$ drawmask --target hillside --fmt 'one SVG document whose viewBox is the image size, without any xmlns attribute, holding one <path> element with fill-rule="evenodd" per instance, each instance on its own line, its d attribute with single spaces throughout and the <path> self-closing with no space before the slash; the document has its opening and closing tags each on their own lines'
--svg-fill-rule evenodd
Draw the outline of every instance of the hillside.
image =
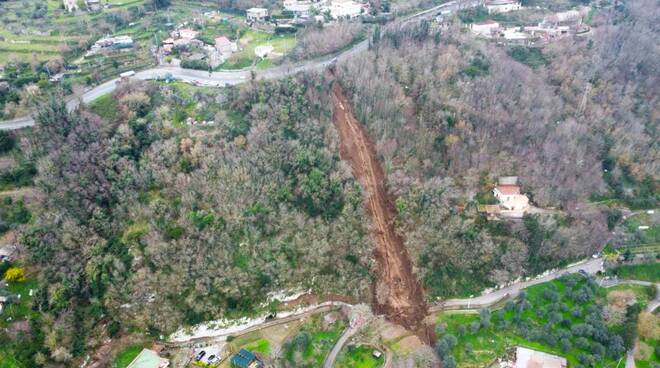
<svg viewBox="0 0 660 368">
<path fill-rule="evenodd" d="M 380 25 L 344 20 L 302 28 L 291 56 L 296 61 L 326 55 L 328 59 L 308 61 L 298 74 L 255 64 L 253 70 L 217 72 L 231 82 L 203 83 L 202 72 L 177 70 L 177 75 L 146 81 L 133 74 L 111 83 L 111 92 L 69 111 L 64 99 L 74 86 L 47 84 L 48 76 L 25 63 L 7 73 L 32 75 L 27 83 L 49 85 L 34 96 L 20 95 L 35 108 L 34 127 L 0 134 L 0 251 L 13 253 L 0 261 L 0 296 L 9 295 L 0 322 L 0 367 L 73 367 L 90 360 L 92 367 L 127 365 L 145 348 L 157 343 L 176 367 L 199 366 L 226 351 L 222 368 L 239 349 L 248 349 L 273 366 L 365 366 L 478 366 L 507 354 L 510 342 L 566 356 L 571 364 L 613 366 L 635 344 L 638 316 L 655 321 L 642 309 L 655 300 L 660 190 L 658 31 L 659 6 L 652 0 L 639 0 L 589 11 L 589 33 L 564 37 L 557 42 L 511 44 L 476 36 L 463 20 L 490 16 L 484 7 L 464 10 L 447 20 L 392 22 Z M 515 176 L 532 205 L 519 217 L 492 216 L 486 209 L 498 202 L 493 190 L 501 177 Z M 220 34 L 269 35 L 245 23 L 236 31 L 221 21 L 196 25 L 210 41 Z M 280 7 L 271 0 L 220 1 L 222 12 L 259 6 Z M 539 21 L 551 8 L 497 16 L 501 22 Z M 642 361 L 654 361 L 655 330 L 641 328 Z M 409 14 L 431 1 L 392 1 L 393 13 Z M 16 104 L 21 86 L 6 84 L 1 103 Z M 633 287 L 618 285 L 615 275 L 649 281 Z M 349 48 L 368 28 L 371 40 L 354 49 Z M 572 8 L 573 0 L 554 3 L 559 11 Z M 449 312 L 445 304 L 468 308 L 469 313 Z M 390 7 L 389 1 L 373 1 L 379 12 Z M 26 20 L 25 14 L 10 24 L 14 32 Z M 521 279 L 539 284 L 522 292 Z M 571 276 L 563 266 L 587 258 L 587 262 L 571 266 Z M 471 305 L 483 291 L 485 306 Z M 484 291 L 507 284 L 499 294 Z M 185 8 L 185 2 L 175 1 L 172 10 Z M 344 47 L 351 52 L 328 57 Z"/>
<path fill-rule="evenodd" d="M 370 51 L 338 65 L 338 73 L 352 97 L 358 118 L 366 125 L 385 164 L 391 192 L 398 198 L 399 231 L 406 236 L 409 251 L 433 295 L 470 294 L 521 275 L 533 273 L 597 252 L 607 240 L 607 208 L 595 206 L 594 201 L 610 200 L 635 208 L 655 208 L 658 203 L 658 120 L 657 61 L 660 56 L 653 44 L 652 20 L 658 9 L 650 2 L 635 2 L 625 9 L 602 15 L 592 38 L 565 39 L 540 49 L 548 65 L 531 67 L 512 59 L 510 48 L 474 38 L 456 26 L 444 30 L 424 23 L 385 33 Z M 485 223 L 476 213 L 476 204 L 486 204 L 498 176 L 516 175 L 535 206 L 558 209 L 554 215 L 532 215 L 517 223 Z M 586 103 L 580 107 L 587 90 Z"/>
</svg>

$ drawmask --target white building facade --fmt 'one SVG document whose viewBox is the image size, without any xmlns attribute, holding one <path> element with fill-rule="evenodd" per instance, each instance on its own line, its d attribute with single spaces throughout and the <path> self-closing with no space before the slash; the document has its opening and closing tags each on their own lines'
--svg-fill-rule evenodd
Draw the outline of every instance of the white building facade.
<svg viewBox="0 0 660 368">
<path fill-rule="evenodd" d="M 487 1 L 485 5 L 487 9 L 489 14 L 504 13 L 513 11 L 518 10 L 522 8 L 521 2 L 517 1 L 507 0 L 490 0 L 492 1 Z"/>
</svg>

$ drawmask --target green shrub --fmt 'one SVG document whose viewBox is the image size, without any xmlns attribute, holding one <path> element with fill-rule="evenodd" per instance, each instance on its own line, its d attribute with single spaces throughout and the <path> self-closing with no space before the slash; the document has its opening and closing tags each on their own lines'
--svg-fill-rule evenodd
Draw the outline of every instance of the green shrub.
<svg viewBox="0 0 660 368">
<path fill-rule="evenodd" d="M 0 188 L 17 187 L 27 186 L 32 184 L 32 180 L 37 172 L 36 167 L 33 162 L 24 160 L 19 163 L 19 165 L 1 173 L 0 174 Z"/>
<path fill-rule="evenodd" d="M 540 48 L 520 46 L 513 46 L 508 50 L 508 54 L 514 59 L 519 62 L 527 65 L 534 68 L 547 64 L 547 60 L 544 57 L 542 53 Z"/>
<path fill-rule="evenodd" d="M 15 140 L 14 138 L 9 132 L 5 131 L 0 131 L 0 153 L 5 153 L 11 150 L 15 147 Z"/>
<path fill-rule="evenodd" d="M 211 69 L 210 65 L 206 62 L 202 60 L 184 60 L 180 63 L 182 68 L 200 70 L 209 70 Z"/>
<path fill-rule="evenodd" d="M 481 56 L 477 56 L 472 60 L 470 65 L 462 71 L 463 74 L 471 78 L 479 76 L 488 75 L 490 68 L 490 63 Z"/>
</svg>

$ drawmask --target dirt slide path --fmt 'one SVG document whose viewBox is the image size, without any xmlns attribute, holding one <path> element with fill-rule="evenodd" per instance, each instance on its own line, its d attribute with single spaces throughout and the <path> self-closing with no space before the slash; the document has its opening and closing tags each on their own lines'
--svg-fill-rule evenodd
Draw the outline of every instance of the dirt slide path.
<svg viewBox="0 0 660 368">
<path fill-rule="evenodd" d="M 339 83 L 335 82 L 332 89 L 333 99 L 333 122 L 339 134 L 341 158 L 349 163 L 355 176 L 361 184 L 366 195 L 366 206 L 373 225 L 373 235 L 376 241 L 374 255 L 376 259 L 376 277 L 373 289 L 373 308 L 375 313 L 385 315 L 387 319 L 412 331 L 424 342 L 431 343 L 434 339 L 433 329 L 423 323 L 428 313 L 428 307 L 424 299 L 422 287 L 412 270 L 412 265 L 401 237 L 394 230 L 395 208 L 386 188 L 386 182 L 384 172 L 377 158 L 376 151 L 365 130 L 355 117 L 350 104 L 345 96 Z"/>
</svg>

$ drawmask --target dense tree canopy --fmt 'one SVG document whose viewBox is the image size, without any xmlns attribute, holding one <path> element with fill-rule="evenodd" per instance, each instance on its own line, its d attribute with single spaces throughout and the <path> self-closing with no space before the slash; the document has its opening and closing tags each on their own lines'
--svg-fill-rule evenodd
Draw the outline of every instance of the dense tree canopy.
<svg viewBox="0 0 660 368">
<path fill-rule="evenodd" d="M 497 47 L 457 28 L 437 29 L 424 22 L 385 32 L 383 37 L 368 53 L 355 56 L 338 65 L 338 73 L 351 94 L 359 118 L 368 128 L 385 163 L 391 190 L 397 197 L 401 229 L 432 294 L 445 295 L 476 292 L 485 285 L 504 282 L 520 275 L 534 273 L 600 249 L 605 242 L 607 212 L 588 202 L 613 198 L 635 208 L 655 208 L 659 199 L 657 116 L 650 112 L 658 110 L 658 48 L 651 45 L 658 36 L 652 24 L 657 8 L 652 1 L 641 1 L 602 14 L 591 38 L 562 39 L 541 50 L 544 63 L 530 67 L 512 58 L 520 54 L 519 48 Z M 522 188 L 536 206 L 559 209 L 552 215 L 535 215 L 515 224 L 492 224 L 481 220 L 473 204 L 486 203 L 498 176 L 518 175 Z"/>
</svg>

